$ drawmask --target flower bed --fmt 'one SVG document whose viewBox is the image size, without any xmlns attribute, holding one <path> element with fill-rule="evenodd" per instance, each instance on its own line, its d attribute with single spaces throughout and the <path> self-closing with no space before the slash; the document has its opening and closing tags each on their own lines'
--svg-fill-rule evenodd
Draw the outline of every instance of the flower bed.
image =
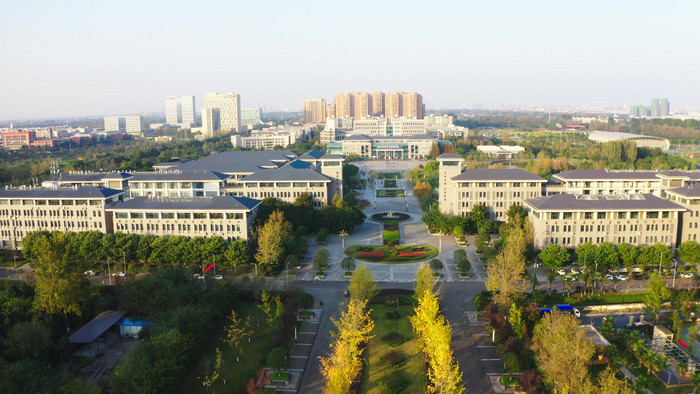
<svg viewBox="0 0 700 394">
<path fill-rule="evenodd" d="M 412 217 L 409 215 L 404 213 L 394 212 L 382 212 L 371 215 L 371 219 L 378 221 L 392 220 L 401 221 L 409 220 Z"/>
<path fill-rule="evenodd" d="M 347 255 L 356 259 L 370 262 L 385 263 L 403 263 L 421 261 L 432 259 L 438 255 L 438 250 L 434 247 L 429 245 L 411 246 L 396 246 L 392 248 L 387 245 L 353 245 L 344 250 Z"/>
<path fill-rule="evenodd" d="M 378 197 L 403 197 L 406 195 L 405 194 L 404 190 L 398 189 L 380 189 L 382 190 L 377 190 L 376 195 Z"/>
</svg>

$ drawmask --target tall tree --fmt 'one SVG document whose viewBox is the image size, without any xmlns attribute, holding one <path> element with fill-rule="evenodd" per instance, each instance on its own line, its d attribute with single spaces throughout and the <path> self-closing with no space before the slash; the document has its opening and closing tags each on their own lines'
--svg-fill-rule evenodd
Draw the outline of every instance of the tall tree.
<svg viewBox="0 0 700 394">
<path fill-rule="evenodd" d="M 555 244 L 549 244 L 539 253 L 538 257 L 542 264 L 547 267 L 551 269 L 557 269 L 559 268 L 569 261 L 570 257 L 569 252 L 565 249 L 559 245 Z"/>
<path fill-rule="evenodd" d="M 659 312 L 666 301 L 670 300 L 671 296 L 671 292 L 666 286 L 666 284 L 658 274 L 653 274 L 648 284 L 648 291 L 643 298 L 648 312 L 654 316 L 654 322 L 658 321 Z"/>
<path fill-rule="evenodd" d="M 543 372 L 545 380 L 555 392 L 567 393 L 576 391 L 588 380 L 588 363 L 595 351 L 595 346 L 585 338 L 585 333 L 579 326 L 579 322 L 574 315 L 555 312 L 547 314 L 536 327 L 533 338 L 533 345 L 538 367 Z"/>
<path fill-rule="evenodd" d="M 678 254 L 681 259 L 685 262 L 691 264 L 696 264 L 700 263 L 700 245 L 697 241 L 689 240 L 691 241 L 686 241 L 681 244 L 678 249 Z"/>
<path fill-rule="evenodd" d="M 526 290 L 527 286 L 527 282 L 525 278 L 526 260 L 524 255 L 526 247 L 522 229 L 511 232 L 505 246 L 487 267 L 488 278 L 486 282 L 487 289 L 494 292 L 493 298 L 496 303 L 506 308 L 512 301 L 514 295 L 519 292 Z"/>
<path fill-rule="evenodd" d="M 63 314 L 68 330 L 68 314 L 81 315 L 86 301 L 89 296 L 89 282 L 83 274 L 79 265 L 75 263 L 76 254 L 71 248 L 65 234 L 55 234 L 49 239 L 45 237 L 38 239 L 34 245 L 35 265 L 37 269 L 36 276 L 36 288 L 35 307 L 39 310 L 51 314 Z"/>
<path fill-rule="evenodd" d="M 414 296 L 415 299 L 418 300 L 427 292 L 433 292 L 435 287 L 436 279 L 434 272 L 429 265 L 421 264 L 418 271 L 416 273 L 416 284 Z"/>
<path fill-rule="evenodd" d="M 376 283 L 374 282 L 372 272 L 365 264 L 361 264 L 357 270 L 353 275 L 350 281 L 348 289 L 351 297 L 351 299 L 356 299 L 367 303 L 376 293 Z"/>
<path fill-rule="evenodd" d="M 292 227 L 290 223 L 286 221 L 283 212 L 279 210 L 275 210 L 259 231 L 258 234 L 258 251 L 255 258 L 258 263 L 266 267 L 274 267 L 279 265 L 286 254 L 286 246 L 292 233 Z"/>
</svg>

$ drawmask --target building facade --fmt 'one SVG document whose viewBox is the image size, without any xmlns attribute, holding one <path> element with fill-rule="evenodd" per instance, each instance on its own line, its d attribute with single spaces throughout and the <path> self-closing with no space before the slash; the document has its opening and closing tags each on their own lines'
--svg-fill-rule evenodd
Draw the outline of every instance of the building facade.
<svg viewBox="0 0 700 394">
<path fill-rule="evenodd" d="M 371 117 L 410 117 L 418 119 L 423 119 L 425 112 L 425 108 L 422 95 L 415 92 L 400 92 L 384 93 L 379 91 L 371 93 L 360 92 L 342 93 L 334 96 L 334 111 L 327 114 L 328 117 L 352 117 L 359 120 Z"/>
<path fill-rule="evenodd" d="M 166 112 L 166 123 L 170 125 L 176 125 L 182 128 L 189 129 L 195 126 L 195 96 L 171 96 L 165 98 Z"/>
<path fill-rule="evenodd" d="M 656 171 L 634 170 L 573 170 L 556 174 L 552 177 L 561 183 L 557 187 L 561 193 L 592 195 L 635 194 L 651 194 L 664 198 L 666 190 L 700 183 L 700 171 L 695 170 L 691 171 L 669 170 Z"/>
<path fill-rule="evenodd" d="M 671 201 L 685 208 L 680 217 L 677 243 L 693 240 L 698 242 L 698 234 L 700 234 L 700 186 L 694 185 L 685 186 L 671 189 L 665 191 L 667 198 Z"/>
<path fill-rule="evenodd" d="M 521 205 L 525 199 L 543 196 L 546 180 L 536 175 L 518 168 L 492 169 L 471 169 L 462 171 L 463 158 L 456 154 L 444 154 L 438 157 L 439 166 L 439 187 L 440 209 L 444 214 L 466 216 L 477 204 L 486 207 L 492 220 L 507 221 L 507 212 L 511 205 Z"/>
<path fill-rule="evenodd" d="M 358 155 L 364 158 L 395 159 L 420 159 L 428 156 L 432 147 L 437 141 L 434 137 L 426 135 L 396 136 L 371 136 L 356 134 L 339 141 L 333 142 L 326 144 L 326 151 L 333 154 L 352 155 Z"/>
<path fill-rule="evenodd" d="M 249 231 L 260 201 L 241 197 L 221 196 L 209 197 L 175 198 L 149 197 L 139 197 L 123 202 L 110 205 L 106 210 L 113 218 L 113 231 L 128 234 L 151 235 L 160 236 L 173 235 L 191 237 L 210 237 L 219 236 L 228 241 L 249 238 Z"/>
<path fill-rule="evenodd" d="M 202 112 L 202 134 L 208 137 L 233 132 L 239 132 L 241 128 L 241 115 L 240 97 L 237 93 L 224 93 L 226 94 L 212 93 L 205 95 L 204 108 Z"/>
<path fill-rule="evenodd" d="M 670 114 L 670 106 L 669 102 L 667 98 L 652 98 L 651 103 L 650 113 L 652 118 L 659 118 L 668 117 Z"/>
<path fill-rule="evenodd" d="M 642 246 L 660 243 L 671 246 L 676 244 L 679 218 L 684 208 L 672 202 L 650 194 L 604 195 L 587 195 L 558 194 L 525 200 L 525 204 L 529 212 L 529 218 L 534 230 L 534 248 L 542 249 L 548 244 L 557 244 L 567 248 L 574 248 L 581 244 L 589 242 L 597 244 L 604 242 L 616 244 L 626 243 L 635 246 Z"/>
<path fill-rule="evenodd" d="M 141 115 L 132 115 L 130 116 L 109 116 L 104 118 L 104 126 L 105 132 L 118 132 L 130 134 L 140 134 L 143 130 L 143 121 Z"/>
<path fill-rule="evenodd" d="M 28 147 L 33 145 L 36 140 L 36 133 L 33 131 L 14 131 L 10 132 L 6 132 L 2 133 L 2 138 L 3 148 L 7 150 L 15 150 L 20 149 L 25 146 Z"/>
<path fill-rule="evenodd" d="M 30 232 L 39 231 L 59 231 L 63 232 L 98 231 L 105 233 L 113 232 L 111 219 L 105 210 L 106 205 L 123 199 L 124 191 L 92 186 L 84 187 L 52 188 L 43 188 L 25 187 L 0 189 L 0 246 L 4 249 L 22 249 L 22 238 Z"/>
<path fill-rule="evenodd" d="M 231 136 L 231 142 L 233 147 L 241 147 L 254 149 L 271 150 L 278 146 L 285 147 L 295 142 L 295 141 L 290 133 L 279 132 L 277 133 L 257 133 L 250 136 L 242 136 L 238 134 Z"/>
<path fill-rule="evenodd" d="M 327 108 L 326 101 L 325 99 L 305 99 L 303 103 L 303 123 L 308 124 L 308 123 L 321 124 L 325 122 L 327 116 L 326 112 Z"/>
<path fill-rule="evenodd" d="M 130 198 L 134 198 L 142 196 L 149 197 L 207 197 L 224 195 L 224 187 L 226 180 L 231 176 L 216 172 L 203 170 L 195 171 L 185 171 L 176 169 L 153 172 L 146 172 L 134 173 L 132 177 L 128 179 L 129 187 L 129 194 Z"/>
<path fill-rule="evenodd" d="M 262 115 L 262 107 L 254 107 L 250 108 L 241 108 L 241 125 L 247 125 L 250 129 L 252 125 L 253 126 L 263 124 L 261 117 Z"/>
</svg>

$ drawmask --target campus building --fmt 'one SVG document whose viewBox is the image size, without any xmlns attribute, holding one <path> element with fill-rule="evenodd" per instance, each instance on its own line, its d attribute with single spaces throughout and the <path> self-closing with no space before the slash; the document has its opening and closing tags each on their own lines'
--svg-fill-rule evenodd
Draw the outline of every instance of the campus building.
<svg viewBox="0 0 700 394">
<path fill-rule="evenodd" d="M 118 132 L 130 134 L 140 134 L 143 130 L 143 123 L 141 115 L 134 115 L 130 116 L 110 116 L 104 117 L 104 132 Z"/>
<path fill-rule="evenodd" d="M 691 185 L 670 189 L 665 191 L 667 198 L 685 208 L 680 217 L 679 225 L 678 244 L 691 240 L 698 241 L 698 234 L 700 234 L 700 185 Z"/>
<path fill-rule="evenodd" d="M 252 127 L 258 125 L 263 124 L 261 117 L 262 115 L 262 107 L 253 107 L 249 108 L 241 108 L 241 124 L 248 126 L 249 129 L 252 129 Z"/>
<path fill-rule="evenodd" d="M 463 159 L 459 154 L 441 154 L 437 159 L 439 163 L 439 193 L 440 209 L 443 214 L 465 216 L 477 205 L 482 205 L 488 209 L 491 219 L 501 221 L 507 221 L 507 212 L 511 205 L 521 205 L 525 199 L 543 196 L 546 180 L 536 175 L 518 168 L 474 169 L 462 170 Z"/>
<path fill-rule="evenodd" d="M 2 133 L 2 140 L 3 148 L 7 150 L 15 150 L 20 149 L 25 146 L 30 147 L 36 140 L 36 133 L 33 131 L 12 131 Z"/>
<path fill-rule="evenodd" d="M 210 237 L 219 236 L 229 241 L 248 238 L 250 228 L 260 201 L 242 197 L 220 196 L 204 197 L 138 197 L 108 206 L 107 211 L 113 218 L 113 231 L 128 234 L 151 235 L 161 236 L 172 235 L 191 237 Z"/>
<path fill-rule="evenodd" d="M 587 242 L 598 244 L 606 241 L 615 244 L 626 243 L 635 246 L 642 246 L 660 243 L 671 246 L 676 244 L 679 219 L 685 208 L 675 203 L 651 194 L 593 195 L 557 194 L 543 197 L 528 199 L 523 201 L 529 212 L 529 218 L 534 230 L 534 248 L 542 249 L 548 244 L 557 244 L 567 248 L 573 248 Z"/>
<path fill-rule="evenodd" d="M 45 230 L 66 232 L 71 231 L 99 231 L 105 233 L 112 233 L 112 221 L 105 211 L 106 204 L 123 200 L 124 191 L 93 186 L 83 187 L 47 188 L 31 187 L 9 188 L 0 189 L 0 246 L 4 249 L 22 249 L 22 238 L 30 232 Z"/>
<path fill-rule="evenodd" d="M 335 154 L 350 155 L 358 155 L 364 158 L 397 159 L 420 159 L 428 156 L 432 147 L 437 141 L 434 137 L 426 135 L 394 136 L 383 136 L 351 135 L 340 141 L 332 142 L 326 145 L 327 152 Z"/>
<path fill-rule="evenodd" d="M 169 125 L 178 126 L 182 128 L 189 129 L 195 126 L 195 100 L 194 96 L 171 96 L 165 98 L 166 108 L 166 123 Z"/>
<path fill-rule="evenodd" d="M 303 102 L 303 123 L 308 124 L 310 123 L 319 124 L 324 122 L 326 118 L 326 113 L 327 107 L 325 99 L 305 99 Z"/>
<path fill-rule="evenodd" d="M 682 187 L 700 182 L 700 171 L 688 171 L 670 170 L 656 171 L 634 170 L 605 170 L 576 170 L 561 172 L 552 176 L 561 183 L 555 187 L 561 193 L 592 195 L 607 194 L 630 194 L 649 193 L 663 198 L 667 189 Z"/>
<path fill-rule="evenodd" d="M 128 179 L 130 199 L 142 196 L 151 197 L 189 197 L 218 196 L 224 194 L 224 186 L 225 182 L 230 176 L 216 172 L 204 170 L 190 171 L 185 171 L 178 169 L 167 170 L 154 172 L 143 172 L 135 173 Z"/>
<path fill-rule="evenodd" d="M 124 172 L 100 172 L 78 171 L 71 171 L 73 172 L 62 173 L 57 177 L 42 182 L 42 187 L 51 187 L 55 188 L 60 187 L 95 186 L 119 190 L 125 190 L 129 188 L 128 180 L 134 176 L 130 173 Z"/>
<path fill-rule="evenodd" d="M 215 93 L 205 94 L 204 108 L 202 112 L 202 124 L 201 131 L 204 136 L 209 137 L 225 133 L 234 132 L 239 132 L 241 128 L 241 115 L 240 96 L 235 93 L 227 93 L 223 94 Z"/>
<path fill-rule="evenodd" d="M 276 126 L 278 127 L 266 128 L 259 130 L 253 130 L 249 136 L 244 136 L 237 134 L 231 136 L 231 142 L 233 147 L 238 147 L 268 150 L 272 150 L 279 146 L 284 147 L 295 143 L 307 135 L 307 130 L 300 127 L 294 127 Z"/>
<path fill-rule="evenodd" d="M 333 112 L 327 114 L 328 117 L 352 117 L 356 119 L 362 119 L 372 117 L 410 117 L 418 119 L 423 119 L 425 112 L 425 108 L 422 95 L 415 92 L 399 92 L 386 93 L 380 92 L 367 93 L 363 92 L 343 93 L 334 96 Z"/>
</svg>

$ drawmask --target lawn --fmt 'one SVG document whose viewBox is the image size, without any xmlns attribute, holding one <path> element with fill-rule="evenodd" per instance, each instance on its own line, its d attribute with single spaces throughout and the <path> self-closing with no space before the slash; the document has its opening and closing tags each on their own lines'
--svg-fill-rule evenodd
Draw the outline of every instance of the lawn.
<svg viewBox="0 0 700 394">
<path fill-rule="evenodd" d="M 396 180 L 385 180 L 384 183 L 384 187 L 389 188 L 396 188 L 397 186 L 397 184 Z"/>
<path fill-rule="evenodd" d="M 389 190 L 383 189 L 379 190 L 377 190 L 376 195 L 378 197 L 404 197 L 405 195 L 404 190 L 394 189 Z"/>
<path fill-rule="evenodd" d="M 377 174 L 377 178 L 382 179 L 400 179 L 401 177 L 401 175 L 399 173 L 395 172 L 381 172 Z"/>
<path fill-rule="evenodd" d="M 568 303 L 574 305 L 602 305 L 606 304 L 639 303 L 644 301 L 645 292 L 631 292 L 626 294 L 604 295 L 596 295 L 589 297 L 568 297 L 561 295 L 549 295 L 543 294 L 538 302 L 548 304 Z"/>
<path fill-rule="evenodd" d="M 212 387 L 214 392 L 245 392 L 245 386 L 250 379 L 255 377 L 257 369 L 266 362 L 266 357 L 276 330 L 266 325 L 264 314 L 253 304 L 241 304 L 236 311 L 239 316 L 243 318 L 251 316 L 251 328 L 253 332 L 251 342 L 243 341 L 240 345 L 240 352 L 221 342 L 224 334 L 222 329 L 217 332 L 220 337 L 209 344 L 204 351 L 205 355 L 198 361 L 193 370 L 184 380 L 177 391 L 183 393 L 207 392 L 198 378 L 202 373 L 204 365 L 207 359 L 210 365 L 213 365 L 215 347 L 219 347 L 223 355 L 223 360 L 219 378 Z M 255 320 L 260 322 L 260 328 L 256 325 Z M 236 356 L 240 357 L 240 362 L 236 362 Z M 224 379 L 227 385 L 223 384 Z"/>
<path fill-rule="evenodd" d="M 438 251 L 435 247 L 428 245 L 410 246 L 406 245 L 402 246 L 396 246 L 395 250 L 385 245 L 352 245 L 345 250 L 345 253 L 352 258 L 365 261 L 379 263 L 388 263 L 392 264 L 422 261 L 432 259 L 438 255 Z"/>
<path fill-rule="evenodd" d="M 393 241 L 395 244 L 399 242 L 400 237 L 399 234 L 399 230 L 384 230 L 383 233 L 383 239 L 385 244 L 389 244 L 388 243 Z"/>
<path fill-rule="evenodd" d="M 375 323 L 375 327 L 372 333 L 374 337 L 369 340 L 365 353 L 365 366 L 363 373 L 361 389 L 361 393 L 375 394 L 386 393 L 385 389 L 380 382 L 405 382 L 402 393 L 423 393 L 427 391 L 425 366 L 419 342 L 415 338 L 410 321 L 408 317 L 414 314 L 413 306 L 410 302 L 410 296 L 402 296 L 406 302 L 401 303 L 407 305 L 391 306 L 384 304 L 371 305 L 372 311 L 372 317 Z M 406 341 L 394 347 L 388 344 L 389 335 L 396 338 L 403 337 Z M 404 359 L 405 360 L 392 368 L 387 354 L 392 351 L 394 362 Z M 398 316 L 394 313 L 398 311 Z"/>
</svg>

